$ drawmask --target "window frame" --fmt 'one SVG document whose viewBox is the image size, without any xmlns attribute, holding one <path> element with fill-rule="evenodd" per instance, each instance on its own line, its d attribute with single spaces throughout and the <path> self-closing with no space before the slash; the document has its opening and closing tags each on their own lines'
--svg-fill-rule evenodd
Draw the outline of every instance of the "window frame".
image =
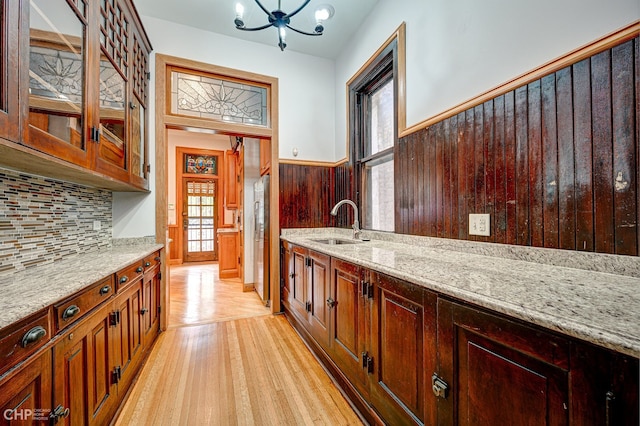
<svg viewBox="0 0 640 426">
<path fill-rule="evenodd" d="M 383 48 L 368 63 L 348 84 L 349 126 L 349 142 L 350 162 L 353 169 L 352 192 L 355 196 L 356 204 L 360 206 L 358 219 L 364 229 L 370 229 L 366 218 L 371 210 L 367 200 L 367 168 L 389 161 L 395 162 L 395 150 L 398 143 L 399 125 L 399 82 L 400 78 L 398 40 L 394 39 Z M 374 92 L 389 81 L 393 80 L 394 109 L 393 118 L 393 146 L 370 155 L 370 126 L 371 116 L 369 99 Z M 394 192 L 397 171 L 394 164 Z M 395 211 L 394 213 L 394 233 L 396 228 Z"/>
</svg>

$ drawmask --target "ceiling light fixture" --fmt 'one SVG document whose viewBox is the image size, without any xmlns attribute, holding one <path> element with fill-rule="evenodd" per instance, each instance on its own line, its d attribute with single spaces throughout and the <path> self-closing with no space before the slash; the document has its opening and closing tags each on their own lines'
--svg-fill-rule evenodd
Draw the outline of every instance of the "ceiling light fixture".
<svg viewBox="0 0 640 426">
<path fill-rule="evenodd" d="M 316 9 L 315 14 L 316 25 L 313 32 L 308 32 L 302 31 L 290 26 L 290 18 L 297 14 L 309 4 L 310 0 L 306 0 L 296 9 L 292 12 L 287 14 L 281 10 L 281 0 L 278 0 L 278 8 L 270 13 L 259 0 L 254 0 L 259 7 L 266 13 L 269 23 L 262 26 L 249 28 L 245 27 L 244 19 L 244 6 L 240 3 L 236 3 L 236 16 L 234 22 L 237 29 L 244 31 L 256 31 L 265 29 L 274 26 L 278 31 L 278 45 L 283 52 L 286 46 L 285 42 L 286 36 L 286 27 L 295 32 L 305 35 L 312 36 L 319 36 L 323 34 L 324 28 L 323 23 L 332 17 L 334 13 L 334 8 L 330 5 L 321 5 Z"/>
</svg>

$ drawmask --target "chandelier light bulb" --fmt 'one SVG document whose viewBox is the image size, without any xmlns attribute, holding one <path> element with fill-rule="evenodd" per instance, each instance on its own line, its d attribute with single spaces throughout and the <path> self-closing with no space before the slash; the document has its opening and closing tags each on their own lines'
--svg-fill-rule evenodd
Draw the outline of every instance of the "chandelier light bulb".
<svg viewBox="0 0 640 426">
<path fill-rule="evenodd" d="M 243 18 L 244 10 L 244 6 L 240 3 L 236 3 L 236 8 L 235 6 L 236 13 L 236 17 L 241 19 Z"/>
</svg>

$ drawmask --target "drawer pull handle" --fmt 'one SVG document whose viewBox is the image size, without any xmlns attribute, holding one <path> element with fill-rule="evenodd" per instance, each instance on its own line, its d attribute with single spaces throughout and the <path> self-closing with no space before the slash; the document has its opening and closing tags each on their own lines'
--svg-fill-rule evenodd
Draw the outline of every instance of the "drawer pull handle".
<svg viewBox="0 0 640 426">
<path fill-rule="evenodd" d="M 126 276 L 122 276 L 119 281 L 122 284 L 127 282 L 128 281 L 128 277 Z"/>
<path fill-rule="evenodd" d="M 160 262 L 161 258 L 158 256 L 153 259 L 157 262 Z"/>
<path fill-rule="evenodd" d="M 107 285 L 101 288 L 99 293 L 102 295 L 108 294 L 111 290 L 111 286 Z"/>
<path fill-rule="evenodd" d="M 143 270 L 143 268 L 142 267 L 138 267 L 136 270 L 137 273 L 141 273 Z"/>
<path fill-rule="evenodd" d="M 145 315 L 148 311 L 148 309 L 146 308 L 142 308 L 140 311 L 141 315 Z"/>
<path fill-rule="evenodd" d="M 47 333 L 44 327 L 40 326 L 36 326 L 28 331 L 23 337 L 21 343 L 23 348 L 25 348 L 29 345 L 37 342 L 43 338 Z"/>
<path fill-rule="evenodd" d="M 144 266 L 147 267 L 148 267 L 152 264 L 151 263 L 147 261 L 148 262 L 145 262 Z"/>
<path fill-rule="evenodd" d="M 80 312 L 80 308 L 76 305 L 71 305 L 64 310 L 62 317 L 64 321 L 65 321 L 75 316 Z"/>
</svg>

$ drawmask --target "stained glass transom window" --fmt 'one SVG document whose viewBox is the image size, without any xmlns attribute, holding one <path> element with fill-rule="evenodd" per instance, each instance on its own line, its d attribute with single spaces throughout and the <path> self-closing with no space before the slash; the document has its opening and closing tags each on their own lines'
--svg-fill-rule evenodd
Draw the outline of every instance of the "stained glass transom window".
<svg viewBox="0 0 640 426">
<path fill-rule="evenodd" d="M 173 71 L 171 77 L 171 113 L 173 114 L 206 118 L 222 121 L 267 126 L 267 88 L 213 77 L 197 75 Z"/>
<path fill-rule="evenodd" d="M 190 154 L 185 154 L 184 157 L 185 170 L 184 168 L 185 173 L 206 174 L 217 175 L 217 156 L 200 155 Z"/>
</svg>

